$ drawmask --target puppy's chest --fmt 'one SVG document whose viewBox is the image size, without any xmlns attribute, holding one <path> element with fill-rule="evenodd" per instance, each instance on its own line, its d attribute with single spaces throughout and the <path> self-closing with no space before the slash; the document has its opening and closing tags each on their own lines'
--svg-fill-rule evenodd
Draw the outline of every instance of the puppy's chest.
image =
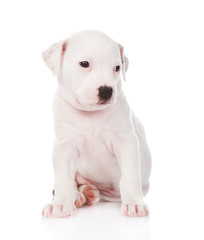
<svg viewBox="0 0 204 240">
<path fill-rule="evenodd" d="M 111 182 L 111 178 L 113 177 L 113 173 L 114 169 L 118 169 L 118 164 L 116 160 L 116 158 L 113 152 L 112 153 L 111 144 L 106 140 L 107 136 L 103 135 L 88 135 L 82 137 L 79 149 L 79 157 L 77 167 L 77 171 L 84 177 L 85 177 L 90 180 L 97 182 L 104 182 L 105 178 L 109 182 Z"/>
<path fill-rule="evenodd" d="M 111 145 L 111 134 L 105 133 L 95 132 L 91 132 L 89 133 L 88 133 L 81 135 L 79 142 L 79 147 L 80 157 L 83 157 L 91 159 L 91 158 L 95 158 L 99 159 L 99 156 L 103 155 L 113 155 L 113 153 Z"/>
</svg>

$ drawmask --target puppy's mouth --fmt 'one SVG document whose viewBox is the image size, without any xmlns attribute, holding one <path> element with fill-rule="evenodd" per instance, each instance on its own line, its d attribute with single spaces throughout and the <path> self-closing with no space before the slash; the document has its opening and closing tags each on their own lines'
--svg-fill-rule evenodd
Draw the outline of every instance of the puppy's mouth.
<svg viewBox="0 0 204 240">
<path fill-rule="evenodd" d="M 112 99 L 102 100 L 99 99 L 98 103 L 96 104 L 101 105 L 106 105 L 107 103 L 107 105 L 112 103 L 113 102 Z"/>
<path fill-rule="evenodd" d="M 114 102 L 112 98 L 107 100 L 98 100 L 98 102 L 92 103 L 88 103 L 85 101 L 84 101 L 79 97 L 76 98 L 76 99 L 79 105 L 80 105 L 87 110 L 91 110 L 91 111 L 104 109 L 111 105 Z"/>
<path fill-rule="evenodd" d="M 110 105 L 114 102 L 113 101 L 112 99 L 107 99 L 109 100 L 98 100 L 98 102 L 96 103 L 89 103 L 90 106 L 102 106 L 100 107 L 104 106 L 105 108 L 105 105 Z"/>
</svg>

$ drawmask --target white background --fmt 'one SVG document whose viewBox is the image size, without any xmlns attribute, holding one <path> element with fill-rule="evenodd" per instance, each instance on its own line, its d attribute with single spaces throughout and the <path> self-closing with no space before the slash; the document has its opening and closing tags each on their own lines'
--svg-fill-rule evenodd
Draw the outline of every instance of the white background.
<svg viewBox="0 0 204 240">
<path fill-rule="evenodd" d="M 83 0 L 76 1 L 49 0 L 34 1 L 8 1 L 0 2 L 0 75 L 0 195 L 0 218 L 1 224 L 0 239 L 137 239 L 141 240 L 196 239 L 204 239 L 203 225 L 204 207 L 204 174 L 204 106 L 204 1 L 172 0 L 140 1 Z M 74 217 L 65 220 L 41 219 L 41 212 L 43 205 L 51 201 L 51 194 L 54 182 L 51 158 L 54 135 L 52 104 L 57 82 L 41 59 L 41 52 L 54 42 L 63 39 L 76 32 L 85 29 L 101 30 L 123 45 L 130 64 L 124 88 L 130 104 L 144 125 L 153 159 L 153 166 L 151 180 L 151 190 L 145 199 L 151 213 L 149 218 L 140 219 L 120 217 L 120 204 L 112 203 L 102 203 L 92 207 L 81 208 Z"/>
</svg>

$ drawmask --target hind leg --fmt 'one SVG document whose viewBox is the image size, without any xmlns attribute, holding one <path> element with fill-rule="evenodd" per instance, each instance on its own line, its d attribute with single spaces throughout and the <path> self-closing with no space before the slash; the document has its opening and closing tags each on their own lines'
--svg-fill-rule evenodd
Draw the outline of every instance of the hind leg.
<svg viewBox="0 0 204 240">
<path fill-rule="evenodd" d="M 99 191 L 96 186 L 95 186 L 91 184 L 87 185 L 82 185 L 78 187 L 78 191 L 82 194 L 83 194 L 86 200 L 87 205 L 91 206 L 92 205 L 96 203 L 100 200 L 100 195 Z"/>
</svg>

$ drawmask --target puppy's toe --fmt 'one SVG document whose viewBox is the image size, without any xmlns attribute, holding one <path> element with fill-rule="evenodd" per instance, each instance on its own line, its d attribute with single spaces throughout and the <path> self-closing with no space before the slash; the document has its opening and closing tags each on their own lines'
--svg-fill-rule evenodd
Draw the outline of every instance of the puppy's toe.
<svg viewBox="0 0 204 240">
<path fill-rule="evenodd" d="M 123 216 L 138 217 L 143 217 L 148 216 L 149 212 L 147 205 L 143 204 L 127 204 L 123 203 L 121 209 L 121 213 Z"/>
<path fill-rule="evenodd" d="M 140 217 L 144 217 L 149 215 L 149 210 L 147 205 L 145 204 L 139 204 L 136 206 L 137 216 Z"/>
<path fill-rule="evenodd" d="M 52 204 L 49 204 L 45 205 L 42 212 L 42 216 L 47 218 L 50 217 L 51 217 L 53 209 L 53 205 Z"/>
<path fill-rule="evenodd" d="M 74 205 L 70 204 L 49 204 L 44 207 L 42 212 L 42 216 L 46 218 L 66 218 L 72 215 L 75 211 L 76 207 Z"/>
<path fill-rule="evenodd" d="M 80 192 L 77 192 L 76 200 L 75 201 L 75 205 L 76 207 L 80 207 L 84 205 L 86 203 L 86 199 L 84 195 Z"/>
</svg>

